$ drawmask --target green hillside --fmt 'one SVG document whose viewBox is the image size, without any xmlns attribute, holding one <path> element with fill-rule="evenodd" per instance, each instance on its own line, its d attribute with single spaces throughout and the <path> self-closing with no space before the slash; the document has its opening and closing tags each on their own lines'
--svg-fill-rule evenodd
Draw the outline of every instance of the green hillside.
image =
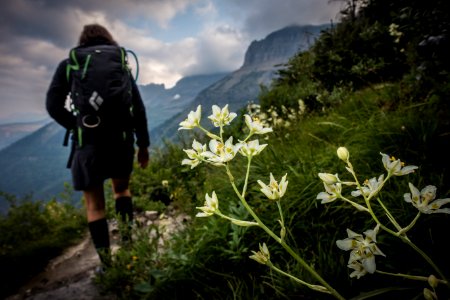
<svg viewBox="0 0 450 300">
<path fill-rule="evenodd" d="M 186 230 L 165 241 L 163 251 L 158 245 L 158 228 L 136 227 L 134 244 L 115 255 L 112 267 L 98 281 L 103 288 L 118 295 L 120 299 L 448 299 L 450 295 L 450 262 L 447 238 L 450 225 L 450 160 L 449 64 L 446 55 L 450 53 L 449 14 L 444 1 L 388 0 L 351 0 L 342 14 L 342 21 L 323 33 L 310 50 L 296 54 L 269 88 L 264 88 L 259 97 L 260 105 L 241 109 L 235 118 L 223 113 L 232 119 L 232 124 L 217 128 L 214 147 L 207 147 L 211 139 L 194 123 L 183 145 L 169 144 L 154 153 L 149 167 L 144 170 L 136 168 L 131 182 L 137 211 L 165 210 L 161 195 L 171 198 L 171 207 L 193 217 Z M 258 139 L 260 144 L 268 144 L 263 150 L 253 145 L 258 153 L 249 159 L 250 146 L 241 146 L 246 156 L 225 142 L 232 135 L 234 146 L 252 133 L 248 141 Z M 210 128 L 211 107 L 202 106 L 201 127 Z M 251 114 L 255 123 L 246 124 L 243 114 Z M 259 125 L 274 131 L 259 135 Z M 192 142 L 194 137 L 205 149 Z M 214 152 L 204 156 L 203 150 Z"/>
</svg>

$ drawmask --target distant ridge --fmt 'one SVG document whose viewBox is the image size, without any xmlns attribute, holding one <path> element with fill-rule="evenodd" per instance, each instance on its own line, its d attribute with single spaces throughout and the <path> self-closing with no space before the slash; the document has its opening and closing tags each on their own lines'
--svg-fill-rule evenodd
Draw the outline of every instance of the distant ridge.
<svg viewBox="0 0 450 300">
<path fill-rule="evenodd" d="M 47 119 L 43 120 L 31 122 L 19 122 L 3 124 L 0 125 L 0 150 L 8 146 L 24 137 L 29 134 L 34 132 L 38 129 L 50 121 Z"/>
<path fill-rule="evenodd" d="M 178 124 L 184 119 L 189 111 L 195 109 L 198 104 L 202 104 L 206 112 L 211 109 L 212 104 L 222 105 L 229 104 L 231 110 L 236 111 L 243 107 L 249 102 L 258 102 L 258 97 L 261 85 L 268 86 L 277 75 L 277 71 L 296 53 L 307 49 L 313 41 L 327 25 L 319 26 L 290 26 L 269 34 L 265 39 L 251 43 L 245 55 L 245 59 L 242 67 L 231 73 L 224 73 L 194 76 L 183 78 L 172 89 L 165 89 L 164 85 L 151 84 L 139 87 L 148 111 L 150 134 L 152 142 L 152 147 L 162 146 L 163 139 L 168 139 L 174 142 L 179 138 Z M 38 130 L 17 141 L 0 151 L 0 190 L 18 196 L 33 194 L 33 198 L 47 200 L 63 191 L 64 182 L 71 182 L 70 170 L 65 168 L 70 148 L 62 146 L 65 130 L 52 121 Z"/>
<path fill-rule="evenodd" d="M 163 140 L 175 141 L 184 134 L 177 130 L 179 123 L 185 119 L 190 110 L 194 110 L 200 104 L 204 107 L 204 111 L 209 110 L 213 104 L 221 106 L 228 104 L 230 109 L 236 111 L 246 106 L 248 102 L 258 103 L 258 96 L 261 90 L 261 86 L 269 86 L 273 80 L 277 75 L 277 71 L 281 69 L 296 53 L 307 50 L 323 30 L 329 27 L 329 25 L 308 26 L 292 25 L 269 34 L 265 39 L 258 41 L 253 41 L 246 52 L 243 65 L 238 69 L 199 93 L 197 97 L 181 112 L 152 131 L 155 140 L 160 146 Z"/>
</svg>

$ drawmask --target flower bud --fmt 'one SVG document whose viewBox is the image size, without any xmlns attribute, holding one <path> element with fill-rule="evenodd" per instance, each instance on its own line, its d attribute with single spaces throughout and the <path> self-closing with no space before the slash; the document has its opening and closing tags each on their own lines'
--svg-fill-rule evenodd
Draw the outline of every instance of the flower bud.
<svg viewBox="0 0 450 300">
<path fill-rule="evenodd" d="M 430 290 L 426 288 L 424 288 L 423 293 L 425 299 L 428 300 L 436 300 L 437 298 L 435 293 L 434 293 Z"/>
<path fill-rule="evenodd" d="M 286 228 L 283 226 L 280 231 L 280 236 L 281 240 L 285 240 L 284 239 L 286 235 Z"/>
<path fill-rule="evenodd" d="M 428 277 L 428 281 L 429 285 L 433 288 L 436 288 L 437 287 L 439 282 L 438 283 L 438 279 L 433 275 L 431 275 Z"/>
<path fill-rule="evenodd" d="M 254 226 L 258 226 L 258 223 L 254 222 L 240 220 L 234 219 L 232 219 L 231 222 L 236 225 L 245 227 Z"/>
<path fill-rule="evenodd" d="M 345 162 L 348 162 L 349 156 L 349 150 L 348 152 L 347 148 L 343 147 L 339 147 L 337 150 L 337 156 L 342 160 Z"/>
<path fill-rule="evenodd" d="M 330 185 L 334 184 L 338 182 L 339 182 L 339 177 L 338 179 L 337 174 L 335 175 L 328 173 L 319 173 L 318 175 L 319 177 L 325 184 Z"/>
</svg>

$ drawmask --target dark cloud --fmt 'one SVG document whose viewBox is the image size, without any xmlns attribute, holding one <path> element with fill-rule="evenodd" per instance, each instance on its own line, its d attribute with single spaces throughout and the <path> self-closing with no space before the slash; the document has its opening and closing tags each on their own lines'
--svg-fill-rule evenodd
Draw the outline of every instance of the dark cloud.
<svg viewBox="0 0 450 300">
<path fill-rule="evenodd" d="M 2 2 L 0 9 L 0 99 L 0 120 L 7 115 L 28 110 L 45 115 L 45 93 L 57 64 L 67 56 L 68 50 L 76 44 L 79 34 L 86 23 L 97 22 L 106 26 L 120 43 L 135 50 L 140 56 L 142 83 L 174 83 L 183 76 L 235 70 L 242 64 L 245 51 L 252 40 L 264 38 L 268 34 L 290 24 L 317 24 L 327 22 L 337 9 L 326 4 L 329 0 L 135 0 L 11 0 Z M 194 32 L 180 40 L 168 43 L 152 38 L 151 30 L 156 27 L 170 30 L 170 21 L 178 14 L 186 13 L 192 7 L 200 8 L 198 18 L 204 18 L 205 28 L 200 32 Z"/>
<path fill-rule="evenodd" d="M 248 0 L 244 1 L 236 0 L 228 0 L 227 5 L 232 14 L 242 19 L 242 30 L 247 33 L 250 37 L 259 39 L 264 37 L 269 33 L 282 28 L 286 26 L 294 24 L 305 25 L 311 24 L 315 25 L 329 23 L 332 18 L 335 22 L 338 17 L 338 8 L 341 4 L 338 2 L 329 2 L 329 0 L 281 0 L 277 1 L 271 0 Z"/>
<path fill-rule="evenodd" d="M 1 37 L 3 41 L 8 40 L 20 39 L 24 37 L 39 39 L 50 41 L 61 47 L 65 47 L 73 43 L 74 33 L 74 27 L 78 27 L 74 19 L 68 17 L 68 12 L 71 10 L 70 6 L 63 7 L 47 5 L 45 1 L 27 1 L 19 0 L 17 1 L 8 1 L 2 5 L 2 9 L 0 21 L 0 26 L 3 28 Z"/>
</svg>

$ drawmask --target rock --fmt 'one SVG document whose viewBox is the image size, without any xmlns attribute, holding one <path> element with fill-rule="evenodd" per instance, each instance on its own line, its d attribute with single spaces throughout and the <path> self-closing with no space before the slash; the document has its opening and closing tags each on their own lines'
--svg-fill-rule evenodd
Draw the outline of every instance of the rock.
<svg viewBox="0 0 450 300">
<path fill-rule="evenodd" d="M 145 211 L 144 216 L 149 220 L 153 221 L 157 219 L 158 219 L 159 213 L 158 211 Z"/>
</svg>

